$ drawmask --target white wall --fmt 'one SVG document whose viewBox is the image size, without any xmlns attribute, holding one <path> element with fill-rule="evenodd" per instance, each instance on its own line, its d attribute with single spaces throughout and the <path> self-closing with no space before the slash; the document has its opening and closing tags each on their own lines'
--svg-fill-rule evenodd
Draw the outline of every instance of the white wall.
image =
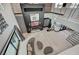
<svg viewBox="0 0 79 59">
<path fill-rule="evenodd" d="M 9 26 L 13 27 L 15 25 L 19 28 L 18 24 L 14 15 L 10 4 L 8 3 L 4 3 L 3 5 L 2 3 L 3 10 L 1 10 L 2 14 L 6 21 L 9 25 Z"/>
<path fill-rule="evenodd" d="M 2 15 L 8 24 L 9 25 L 6 29 L 0 36 L 0 53 L 5 44 L 8 39 L 9 36 L 15 24 L 19 29 L 19 27 L 16 20 L 12 10 L 11 7 L 12 6 L 8 3 L 5 3 L 0 5 L 2 5 L 2 8 L 0 8 L 0 13 L 2 13 Z"/>
</svg>

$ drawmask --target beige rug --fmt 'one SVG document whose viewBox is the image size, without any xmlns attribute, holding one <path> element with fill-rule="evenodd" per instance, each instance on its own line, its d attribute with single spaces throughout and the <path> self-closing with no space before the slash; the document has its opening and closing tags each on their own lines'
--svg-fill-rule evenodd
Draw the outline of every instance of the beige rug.
<svg viewBox="0 0 79 59">
<path fill-rule="evenodd" d="M 26 41 L 27 39 L 27 38 L 31 37 L 35 37 L 35 44 L 34 42 L 35 54 L 38 55 L 44 55 L 44 48 L 48 46 L 52 47 L 54 51 L 48 55 L 52 55 L 60 53 L 60 52 L 64 51 L 64 50 L 69 48 L 73 46 L 65 39 L 72 33 L 66 30 L 58 32 L 54 32 L 54 31 L 47 32 L 46 30 L 43 30 L 41 31 L 31 33 L 24 37 L 26 37 Z M 41 41 L 43 44 L 43 49 L 41 50 L 38 49 L 37 45 L 37 41 Z M 24 44 L 26 43 L 28 42 L 24 42 Z"/>
</svg>

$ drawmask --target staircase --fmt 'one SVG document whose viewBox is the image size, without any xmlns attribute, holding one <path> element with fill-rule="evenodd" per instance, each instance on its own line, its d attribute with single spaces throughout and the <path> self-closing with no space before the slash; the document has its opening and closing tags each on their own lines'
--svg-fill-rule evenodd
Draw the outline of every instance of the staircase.
<svg viewBox="0 0 79 59">
<path fill-rule="evenodd" d="M 78 32 L 74 32 L 73 34 L 69 36 L 66 40 L 74 46 L 78 44 L 79 44 L 79 33 Z"/>
</svg>

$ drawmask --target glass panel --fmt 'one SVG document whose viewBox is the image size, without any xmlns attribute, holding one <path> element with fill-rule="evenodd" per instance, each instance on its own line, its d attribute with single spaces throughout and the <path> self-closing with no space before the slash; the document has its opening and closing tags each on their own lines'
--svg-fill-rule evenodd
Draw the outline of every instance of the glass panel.
<svg viewBox="0 0 79 59">
<path fill-rule="evenodd" d="M 17 37 L 15 33 L 14 34 L 11 40 L 11 41 L 16 48 L 17 48 L 19 42 L 19 38 Z"/>
<path fill-rule="evenodd" d="M 16 50 L 12 45 L 11 43 L 10 43 L 5 54 L 6 55 L 15 55 L 16 54 Z"/>
<path fill-rule="evenodd" d="M 15 55 L 17 50 L 15 50 L 19 48 L 17 47 L 19 42 L 19 38 L 17 37 L 16 33 L 14 33 L 11 39 L 11 42 L 10 42 L 6 52 L 5 54 L 10 55 Z"/>
</svg>

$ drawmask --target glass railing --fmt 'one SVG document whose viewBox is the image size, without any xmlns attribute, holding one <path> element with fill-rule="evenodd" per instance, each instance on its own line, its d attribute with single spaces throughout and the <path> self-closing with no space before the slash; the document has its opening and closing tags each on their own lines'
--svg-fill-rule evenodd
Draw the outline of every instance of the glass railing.
<svg viewBox="0 0 79 59">
<path fill-rule="evenodd" d="M 23 40 L 23 36 L 21 36 L 21 32 L 20 34 L 19 30 L 15 25 L 14 28 L 10 36 L 9 37 L 9 38 L 6 43 L 2 51 L 1 55 L 17 55 L 19 50 L 20 42 L 21 41 Z"/>
</svg>

